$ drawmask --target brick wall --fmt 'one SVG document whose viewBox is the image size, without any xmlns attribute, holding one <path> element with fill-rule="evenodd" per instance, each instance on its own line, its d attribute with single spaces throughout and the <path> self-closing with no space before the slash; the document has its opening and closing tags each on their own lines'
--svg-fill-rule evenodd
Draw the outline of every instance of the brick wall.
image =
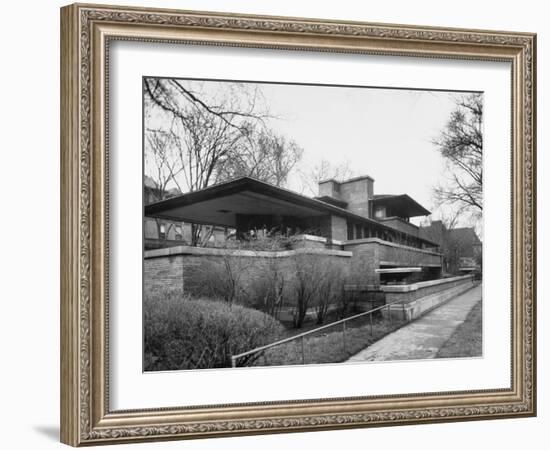
<svg viewBox="0 0 550 450">
<path fill-rule="evenodd" d="M 404 286 L 382 286 L 382 290 L 384 291 L 388 308 L 382 311 L 383 315 L 409 321 L 419 317 L 456 296 L 470 289 L 479 283 L 475 281 L 473 276 L 464 276 L 418 283 Z"/>
<path fill-rule="evenodd" d="M 183 284 L 184 278 L 184 270 L 186 263 L 183 258 L 174 255 L 160 258 L 144 258 L 144 296 L 149 297 L 167 291 L 179 294 L 183 294 L 184 288 Z"/>
<path fill-rule="evenodd" d="M 370 284 L 380 284 L 380 276 L 374 272 L 382 265 L 386 266 L 409 267 L 441 267 L 441 255 L 437 253 L 405 246 L 388 242 L 375 238 L 368 238 L 365 239 L 344 242 L 343 249 L 353 252 L 352 263 L 352 272 L 354 276 L 353 282 L 358 282 Z"/>
<path fill-rule="evenodd" d="M 354 283 L 362 283 L 372 285 L 376 285 L 380 284 L 380 277 L 374 270 L 380 267 L 379 263 L 380 259 L 379 254 L 380 247 L 371 243 L 365 244 L 359 244 L 347 245 L 347 243 L 343 246 L 345 250 L 352 251 L 353 254 L 351 266 L 352 265 L 350 281 Z"/>
<path fill-rule="evenodd" d="M 149 296 L 163 291 L 175 292 L 176 294 L 193 293 L 199 295 L 204 292 L 205 286 L 214 277 L 227 275 L 230 270 L 232 276 L 238 277 L 237 282 L 245 289 L 251 289 L 254 283 L 264 279 L 275 271 L 284 276 L 286 289 L 292 289 L 296 274 L 302 264 L 326 264 L 325 267 L 332 268 L 346 278 L 350 275 L 351 252 L 313 248 L 301 248 L 294 250 L 272 252 L 205 248 L 181 246 L 149 251 L 145 252 L 144 265 L 144 295 Z"/>
<path fill-rule="evenodd" d="M 341 241 L 347 240 L 347 222 L 346 218 L 341 217 L 333 215 L 330 216 L 331 228 L 331 239 Z"/>
<path fill-rule="evenodd" d="M 303 239 L 302 248 L 285 251 L 250 251 L 182 246 L 153 250 L 145 252 L 144 265 L 144 292 L 146 296 L 168 290 L 180 294 L 187 292 L 199 293 L 213 277 L 227 275 L 228 266 L 245 288 L 275 270 L 284 274 L 286 285 L 291 289 L 295 274 L 302 264 L 324 264 L 344 274 L 347 282 L 380 285 L 380 277 L 375 271 L 382 262 L 405 266 L 436 266 L 441 263 L 439 254 L 385 242 L 375 238 L 346 242 L 341 246 L 342 250 L 330 250 L 318 237 L 310 239 Z"/>
<path fill-rule="evenodd" d="M 355 213 L 364 217 L 371 217 L 369 200 L 373 197 L 373 180 L 369 177 L 359 177 L 340 183 L 340 197 L 349 204 L 348 205 L 347 209 Z"/>
<path fill-rule="evenodd" d="M 408 303 L 424 297 L 446 291 L 460 286 L 469 287 L 473 284 L 474 280 L 471 275 L 450 278 L 417 283 L 408 285 L 401 285 L 391 286 L 393 285 L 382 286 L 382 289 L 385 293 L 387 303 L 392 303 L 398 301 L 401 303 Z"/>
</svg>

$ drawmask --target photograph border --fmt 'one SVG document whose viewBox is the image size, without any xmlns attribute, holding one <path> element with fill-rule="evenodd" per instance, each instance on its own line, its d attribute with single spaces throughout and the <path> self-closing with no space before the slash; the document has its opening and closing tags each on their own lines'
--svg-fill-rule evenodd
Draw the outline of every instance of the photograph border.
<svg viewBox="0 0 550 450">
<path fill-rule="evenodd" d="M 61 9 L 61 441 L 74 446 L 149 440 L 191 438 L 285 432 L 529 416 L 536 415 L 536 216 L 535 99 L 536 77 L 536 34 L 527 33 L 412 26 L 173 10 L 74 4 Z M 109 43 L 115 40 L 191 44 L 414 57 L 509 62 L 512 68 L 511 98 L 512 164 L 512 323 L 511 388 L 505 389 L 310 400 L 147 410 L 115 411 L 109 410 L 108 337 L 109 244 L 108 239 L 109 178 L 108 129 L 108 87 Z"/>
</svg>

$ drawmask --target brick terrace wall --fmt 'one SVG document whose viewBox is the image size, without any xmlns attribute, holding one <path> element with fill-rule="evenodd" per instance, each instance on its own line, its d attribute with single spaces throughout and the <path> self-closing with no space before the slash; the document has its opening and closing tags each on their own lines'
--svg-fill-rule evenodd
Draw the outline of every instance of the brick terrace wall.
<svg viewBox="0 0 550 450">
<path fill-rule="evenodd" d="M 352 251 L 353 254 L 351 266 L 350 281 L 353 283 L 362 283 L 370 285 L 376 285 L 380 284 L 380 277 L 375 271 L 375 269 L 379 268 L 379 246 L 370 244 L 359 244 L 349 245 L 346 242 L 343 247 L 346 250 Z"/>
<path fill-rule="evenodd" d="M 165 257 L 151 258 L 147 257 L 147 254 L 159 250 L 145 251 L 144 268 L 144 296 L 147 297 L 164 292 L 173 292 L 183 296 L 184 288 L 184 274 L 190 262 L 186 261 L 177 255 L 166 255 Z M 163 252 L 168 249 L 162 249 Z"/>
<path fill-rule="evenodd" d="M 302 248 L 286 251 L 264 252 L 182 246 L 146 251 L 144 262 L 144 295 L 149 296 L 163 291 L 176 292 L 179 296 L 187 292 L 200 293 L 207 279 L 218 273 L 224 273 L 224 266 L 227 261 L 236 269 L 243 285 L 249 287 L 257 280 L 274 268 L 285 275 L 285 284 L 290 288 L 295 278 L 295 273 L 303 255 L 312 255 L 317 263 L 326 263 L 341 271 L 346 278 L 346 282 L 376 285 L 380 284 L 379 276 L 375 271 L 383 263 L 406 266 L 427 266 L 440 264 L 440 254 L 390 243 L 374 238 L 339 243 L 332 248 L 341 248 L 345 251 L 327 249 L 325 239 L 316 237 L 310 238 L 306 236 L 297 246 Z"/>
<path fill-rule="evenodd" d="M 441 267 L 441 254 L 434 252 L 414 248 L 392 243 L 375 238 L 368 238 L 344 242 L 343 249 L 353 252 L 352 271 L 353 282 L 359 282 L 369 284 L 380 284 L 380 276 L 374 272 L 382 265 L 387 265 L 409 267 Z"/>
<path fill-rule="evenodd" d="M 221 249 L 180 246 L 169 248 L 147 251 L 144 258 L 144 295 L 149 296 L 163 291 L 173 292 L 177 294 L 192 293 L 200 294 L 203 290 L 208 278 L 224 272 L 226 263 L 231 265 L 233 271 L 238 274 L 240 283 L 246 288 L 250 288 L 254 282 L 260 280 L 273 267 L 285 277 L 285 285 L 290 290 L 295 279 L 295 274 L 303 256 L 312 256 L 315 263 L 325 263 L 341 271 L 344 277 L 349 276 L 352 254 L 346 251 L 311 248 L 302 248 L 286 251 L 256 251 Z"/>
<path fill-rule="evenodd" d="M 408 303 L 421 298 L 441 292 L 452 289 L 459 286 L 473 285 L 474 279 L 472 275 L 456 277 L 436 280 L 423 282 L 407 285 L 390 285 L 382 286 L 381 289 L 386 293 L 386 303 L 391 303 L 397 301 L 401 303 Z"/>
<path fill-rule="evenodd" d="M 452 298 L 468 290 L 477 284 L 472 275 L 463 276 L 417 283 L 409 285 L 395 286 L 388 285 L 382 287 L 386 297 L 386 303 L 391 303 L 388 308 L 382 311 L 383 315 L 403 319 L 409 321 L 417 318 L 447 301 Z"/>
</svg>

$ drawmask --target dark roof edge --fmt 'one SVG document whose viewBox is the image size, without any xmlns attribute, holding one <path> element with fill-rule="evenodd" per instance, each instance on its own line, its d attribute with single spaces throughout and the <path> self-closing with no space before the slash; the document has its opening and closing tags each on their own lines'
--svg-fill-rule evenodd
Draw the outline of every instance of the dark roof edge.
<svg viewBox="0 0 550 450">
<path fill-rule="evenodd" d="M 400 198 L 405 198 L 409 201 L 416 205 L 419 209 L 427 213 L 423 215 L 430 215 L 431 211 L 428 210 L 407 194 L 400 194 L 396 195 L 386 194 L 378 194 L 382 196 L 381 197 L 372 199 L 373 202 L 382 202 L 385 200 Z"/>
</svg>

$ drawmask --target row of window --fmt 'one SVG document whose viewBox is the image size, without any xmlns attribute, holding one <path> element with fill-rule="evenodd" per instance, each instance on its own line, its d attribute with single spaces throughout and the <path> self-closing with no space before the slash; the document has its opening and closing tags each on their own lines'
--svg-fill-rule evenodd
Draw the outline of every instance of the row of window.
<svg viewBox="0 0 550 450">
<path fill-rule="evenodd" d="M 360 239 L 367 238 L 377 238 L 391 242 L 393 241 L 392 237 L 386 232 L 382 230 L 374 229 L 364 225 L 360 224 L 355 224 L 348 222 L 347 227 L 347 236 L 348 240 Z"/>
<path fill-rule="evenodd" d="M 378 229 L 374 229 L 365 225 L 356 223 L 356 224 L 348 222 L 347 227 L 347 240 L 353 240 L 371 238 L 377 238 L 389 242 L 394 242 L 403 245 L 419 248 L 423 248 L 422 242 L 411 236 L 409 236 L 404 233 L 397 231 L 394 233 L 387 231 Z"/>
</svg>

